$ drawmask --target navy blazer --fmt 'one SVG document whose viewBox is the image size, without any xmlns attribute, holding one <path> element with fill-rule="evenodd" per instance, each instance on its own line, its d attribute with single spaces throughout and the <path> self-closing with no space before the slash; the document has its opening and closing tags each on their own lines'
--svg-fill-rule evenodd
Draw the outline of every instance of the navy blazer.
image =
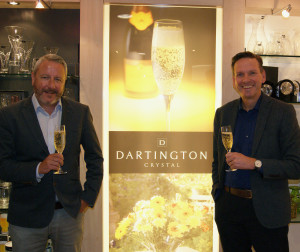
<svg viewBox="0 0 300 252">
<path fill-rule="evenodd" d="M 253 197 L 253 204 L 256 215 L 261 224 L 269 228 L 274 228 L 287 225 L 290 221 L 291 216 L 290 199 L 288 184 L 288 179 L 300 179 L 300 131 L 294 107 L 291 105 L 263 95 L 257 119 L 252 149 L 251 157 L 261 160 L 263 165 L 263 175 L 256 170 L 252 170 L 250 176 L 250 180 Z M 220 128 L 221 126 L 230 125 L 234 128 L 239 107 L 240 98 L 224 105 L 216 111 L 214 122 L 213 153 L 212 173 L 213 183 L 212 195 L 215 196 L 216 189 L 224 189 L 225 167 L 225 157 L 226 151 L 222 143 Z"/>
<path fill-rule="evenodd" d="M 64 175 L 54 175 L 52 171 L 45 175 L 38 184 L 36 178 L 36 167 L 41 162 L 50 154 L 46 144 L 30 97 L 10 106 L 0 109 L 0 177 L 2 180 L 12 182 L 12 188 L 10 199 L 8 214 L 8 222 L 15 225 L 32 228 L 39 228 L 46 227 L 50 222 L 54 214 L 55 196 L 56 195 L 66 211 L 75 218 L 79 212 L 81 204 L 81 199 L 87 202 L 89 206 L 93 207 L 100 189 L 103 176 L 103 161 L 102 152 L 99 143 L 92 121 L 92 117 L 88 106 L 78 103 L 62 96 L 62 113 L 61 124 L 66 125 L 66 146 L 63 153 L 64 159 L 63 169 L 68 173 Z M 86 163 L 86 180 L 82 188 L 80 180 L 80 167 L 79 163 L 80 145 L 82 145 L 84 152 L 84 159 Z"/>
</svg>

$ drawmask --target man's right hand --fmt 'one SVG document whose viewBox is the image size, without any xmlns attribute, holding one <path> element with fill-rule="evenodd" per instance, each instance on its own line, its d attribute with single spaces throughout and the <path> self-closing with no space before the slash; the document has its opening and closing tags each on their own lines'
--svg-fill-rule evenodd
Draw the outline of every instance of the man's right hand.
<svg viewBox="0 0 300 252">
<path fill-rule="evenodd" d="M 52 170 L 57 171 L 61 165 L 62 166 L 64 163 L 64 159 L 63 155 L 58 153 L 53 153 L 55 154 L 51 154 L 44 159 L 43 162 L 40 163 L 40 165 L 38 169 L 38 173 L 41 174 L 46 174 L 50 171 Z"/>
</svg>

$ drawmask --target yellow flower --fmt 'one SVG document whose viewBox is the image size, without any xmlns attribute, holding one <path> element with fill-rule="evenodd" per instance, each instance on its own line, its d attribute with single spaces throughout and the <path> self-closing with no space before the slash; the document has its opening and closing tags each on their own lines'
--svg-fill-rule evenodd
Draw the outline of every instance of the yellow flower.
<svg viewBox="0 0 300 252">
<path fill-rule="evenodd" d="M 153 213 L 153 222 L 152 222 L 154 226 L 160 228 L 164 227 L 167 221 L 165 212 L 161 209 L 155 209 L 155 211 Z"/>
<path fill-rule="evenodd" d="M 193 208 L 192 208 L 188 205 L 183 205 L 181 209 L 176 213 L 176 217 L 180 220 L 183 220 L 184 221 L 191 216 L 192 216 L 194 211 L 193 212 Z"/>
<path fill-rule="evenodd" d="M 200 226 L 201 222 L 201 219 L 199 217 L 195 216 L 192 216 L 188 217 L 185 223 L 192 229 L 192 228 L 196 228 L 196 227 Z"/>
<path fill-rule="evenodd" d="M 152 214 L 152 215 L 154 219 L 159 218 L 165 218 L 166 215 L 163 209 L 154 209 L 153 213 Z"/>
<path fill-rule="evenodd" d="M 116 228 L 115 237 L 118 241 L 119 240 L 123 238 L 123 237 L 127 232 L 127 227 L 126 227 L 123 225 L 119 225 L 117 229 Z"/>
<path fill-rule="evenodd" d="M 188 231 L 188 227 L 186 225 L 180 224 L 177 222 L 173 222 L 169 223 L 168 227 L 168 231 L 167 231 L 169 235 L 176 238 L 180 238 L 183 237 L 183 233 L 187 231 Z"/>
<path fill-rule="evenodd" d="M 128 218 L 123 218 L 121 222 L 120 220 L 119 226 L 121 226 L 127 228 L 132 222 L 132 220 L 127 217 Z"/>
<path fill-rule="evenodd" d="M 165 199 L 163 197 L 159 196 L 155 196 L 151 198 L 150 202 L 150 206 L 154 208 L 161 207 L 163 207 L 165 204 Z"/>
<path fill-rule="evenodd" d="M 127 218 L 132 222 L 134 221 L 136 217 L 135 213 L 129 213 Z"/>
<path fill-rule="evenodd" d="M 158 218 L 153 220 L 153 225 L 158 228 L 163 228 L 165 225 L 167 221 L 167 219 L 165 218 Z"/>
</svg>

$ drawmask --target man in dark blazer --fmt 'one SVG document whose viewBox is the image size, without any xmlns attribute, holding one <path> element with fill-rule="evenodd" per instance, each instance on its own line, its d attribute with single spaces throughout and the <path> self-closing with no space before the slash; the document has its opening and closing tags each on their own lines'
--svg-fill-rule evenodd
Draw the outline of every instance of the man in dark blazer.
<svg viewBox="0 0 300 252">
<path fill-rule="evenodd" d="M 242 52 L 234 56 L 232 60 L 233 86 L 241 98 L 224 105 L 216 111 L 214 123 L 213 154 L 212 174 L 213 182 L 212 194 L 215 201 L 215 218 L 224 252 L 250 252 L 253 245 L 256 252 L 274 252 L 278 251 L 285 252 L 289 251 L 288 240 L 288 227 L 291 217 L 290 198 L 288 184 L 288 179 L 300 179 L 300 132 L 294 107 L 265 95 L 261 93 L 261 85 L 266 79 L 261 57 L 250 52 Z M 222 143 L 220 128 L 227 125 L 231 125 L 233 132 L 233 147 L 231 152 L 227 153 Z"/>
<path fill-rule="evenodd" d="M 92 118 L 89 107 L 62 96 L 67 76 L 67 66 L 64 60 L 59 56 L 51 54 L 41 57 L 36 64 L 32 74 L 33 96 L 13 105 L 0 109 L 0 179 L 12 182 L 12 188 L 8 213 L 9 233 L 12 239 L 14 252 L 28 251 L 33 252 L 44 252 L 49 236 L 52 240 L 54 249 L 57 252 L 76 252 L 81 250 L 84 211 L 89 207 L 93 207 L 100 189 L 103 175 L 103 160 L 100 145 L 92 122 Z M 55 153 L 54 142 L 54 130 L 55 125 L 65 125 L 66 131 L 66 144 L 63 154 Z M 84 150 L 84 158 L 86 165 L 86 180 L 82 188 L 80 177 L 79 155 L 82 146 Z M 61 165 L 66 174 L 60 175 L 53 174 Z"/>
</svg>

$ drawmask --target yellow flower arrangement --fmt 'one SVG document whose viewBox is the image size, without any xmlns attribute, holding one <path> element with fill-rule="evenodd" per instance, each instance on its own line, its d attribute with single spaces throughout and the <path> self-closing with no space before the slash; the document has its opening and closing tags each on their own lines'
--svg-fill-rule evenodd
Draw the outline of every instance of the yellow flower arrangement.
<svg viewBox="0 0 300 252">
<path fill-rule="evenodd" d="M 176 200 L 169 202 L 164 198 L 160 196 L 154 196 L 149 200 L 142 200 L 137 202 L 133 208 L 133 212 L 129 213 L 127 217 L 123 218 L 118 224 L 115 234 L 115 238 L 118 240 L 128 237 L 130 237 L 137 241 L 148 250 L 155 251 L 174 251 L 179 246 L 183 244 L 185 239 L 188 238 L 199 235 L 200 232 L 207 232 L 210 228 L 203 220 L 208 211 L 207 206 L 190 203 L 177 198 Z"/>
</svg>

